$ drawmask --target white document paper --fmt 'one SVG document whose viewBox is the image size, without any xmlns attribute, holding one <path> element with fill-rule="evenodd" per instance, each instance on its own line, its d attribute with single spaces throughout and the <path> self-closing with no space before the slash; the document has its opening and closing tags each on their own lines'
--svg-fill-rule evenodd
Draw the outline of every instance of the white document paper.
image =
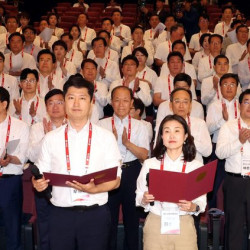
<svg viewBox="0 0 250 250">
<path fill-rule="evenodd" d="M 238 42 L 236 34 L 236 30 L 231 30 L 233 31 L 227 32 L 227 36 L 229 37 L 232 42 L 233 43 L 237 43 Z"/>
<path fill-rule="evenodd" d="M 44 42 L 49 42 L 51 38 L 54 31 L 54 30 L 47 27 L 40 33 L 39 37 L 40 36 Z"/>
<path fill-rule="evenodd" d="M 17 147 L 20 141 L 20 139 L 16 139 L 16 140 L 9 141 L 7 145 L 7 154 L 11 154 L 9 155 L 13 154 Z"/>
<path fill-rule="evenodd" d="M 154 30 L 156 31 L 154 32 L 159 31 L 159 33 L 160 33 L 165 30 L 166 26 L 162 23 L 160 22 L 155 28 Z"/>
</svg>

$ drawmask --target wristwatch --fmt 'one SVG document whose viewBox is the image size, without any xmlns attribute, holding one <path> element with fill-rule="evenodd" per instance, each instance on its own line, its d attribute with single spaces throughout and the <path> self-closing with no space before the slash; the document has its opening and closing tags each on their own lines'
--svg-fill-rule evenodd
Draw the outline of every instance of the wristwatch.
<svg viewBox="0 0 250 250">
<path fill-rule="evenodd" d="M 196 205 L 196 210 L 195 211 L 196 213 L 200 211 L 200 206 L 198 205 Z"/>
</svg>

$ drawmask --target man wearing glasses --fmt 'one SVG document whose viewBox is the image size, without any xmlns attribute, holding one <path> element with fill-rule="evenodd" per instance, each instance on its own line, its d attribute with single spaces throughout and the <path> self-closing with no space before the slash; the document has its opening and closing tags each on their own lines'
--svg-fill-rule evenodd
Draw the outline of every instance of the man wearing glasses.
<svg viewBox="0 0 250 250">
<path fill-rule="evenodd" d="M 35 123 L 42 121 L 43 119 L 46 115 L 46 110 L 44 102 L 37 94 L 37 92 L 38 72 L 36 70 L 32 70 L 28 68 L 26 68 L 21 72 L 20 79 L 20 86 L 22 90 L 21 97 L 21 98 L 13 100 L 10 105 L 9 113 L 13 116 L 21 120 L 25 121 L 28 125 L 32 125 Z"/>
<path fill-rule="evenodd" d="M 239 103 L 240 117 L 232 120 L 225 123 L 220 130 L 217 141 L 216 154 L 218 158 L 226 160 L 225 166 L 226 176 L 224 182 L 224 194 L 225 226 L 225 249 L 243 249 L 243 245 L 246 241 L 249 246 L 249 217 L 250 209 L 249 205 L 250 199 L 249 191 L 250 183 L 250 118 L 250 88 L 242 92 L 239 98 Z M 244 229 L 246 225 L 247 231 L 247 235 Z"/>
</svg>

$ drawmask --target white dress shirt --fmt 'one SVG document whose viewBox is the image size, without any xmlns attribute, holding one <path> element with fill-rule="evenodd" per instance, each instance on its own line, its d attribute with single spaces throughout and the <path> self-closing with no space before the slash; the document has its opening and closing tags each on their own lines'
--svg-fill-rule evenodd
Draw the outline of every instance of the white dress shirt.
<svg viewBox="0 0 250 250">
<path fill-rule="evenodd" d="M 162 31 L 159 35 L 157 39 L 156 37 L 154 40 L 154 36 L 156 32 L 155 29 L 152 28 L 147 30 L 144 33 L 143 40 L 146 42 L 147 41 L 151 42 L 154 47 L 155 50 L 158 44 L 158 40 L 160 36 L 163 32 L 164 32 L 166 31 Z M 166 40 L 165 38 L 164 42 Z"/>
<path fill-rule="evenodd" d="M 153 64 L 154 60 L 154 49 L 151 42 L 149 41 L 145 41 L 145 43 L 143 47 L 147 50 L 148 54 L 148 57 L 146 62 L 147 66 L 151 66 Z M 134 48 L 133 43 L 133 41 L 130 41 L 128 45 L 124 47 L 122 52 L 121 61 L 127 56 L 132 54 Z M 142 47 L 142 45 L 138 45 L 140 46 L 136 46 L 138 47 Z"/>
<path fill-rule="evenodd" d="M 214 58 L 210 53 L 208 56 L 204 57 L 199 60 L 198 69 L 198 78 L 201 83 L 205 78 L 206 78 L 213 75 L 214 73 Z"/>
<path fill-rule="evenodd" d="M 172 115 L 173 113 L 170 109 L 169 103 L 170 105 L 170 100 L 169 100 L 162 102 L 159 106 L 157 111 L 156 124 L 157 131 L 160 125 L 160 124 L 164 118 L 168 115 Z M 192 108 L 190 114 L 190 116 L 195 117 L 202 119 L 204 119 L 204 112 L 203 108 L 201 104 L 195 100 L 192 100 Z"/>
<path fill-rule="evenodd" d="M 192 93 L 192 97 L 193 99 L 197 99 L 195 88 L 195 86 L 193 80 L 197 80 L 197 77 L 194 66 L 192 64 L 185 62 L 184 63 L 184 67 L 183 65 L 184 73 L 185 73 L 189 75 L 191 77 L 192 81 L 190 89 Z M 168 63 L 164 63 L 162 66 L 160 74 L 160 77 L 168 77 L 169 73 Z"/>
<path fill-rule="evenodd" d="M 137 180 L 136 201 L 136 206 L 144 207 L 146 212 L 150 211 L 154 214 L 161 216 L 162 208 L 175 207 L 179 206 L 175 203 L 163 202 L 155 201 L 153 206 L 150 206 L 150 204 L 144 205 L 142 202 L 143 196 L 145 192 L 148 192 L 148 187 L 146 179 L 147 174 L 149 173 L 149 169 L 155 169 L 160 170 L 161 161 L 154 158 L 149 159 L 145 160 L 139 176 Z M 178 158 L 174 161 L 169 157 L 166 152 L 164 160 L 164 171 L 178 172 L 182 172 L 183 160 L 183 154 Z M 205 194 L 191 201 L 198 205 L 200 208 L 199 213 L 191 212 L 180 211 L 180 215 L 194 214 L 197 215 L 201 212 L 204 212 L 206 207 L 206 194 Z M 190 162 L 187 162 L 185 174 L 191 172 L 203 166 L 199 161 L 194 160 Z"/>
<path fill-rule="evenodd" d="M 202 34 L 207 33 L 211 33 L 208 31 L 203 33 L 200 32 L 192 35 L 191 38 L 189 45 L 190 50 L 191 49 L 194 49 L 195 51 L 199 51 L 203 48 L 200 46 L 200 42 L 199 41 Z"/>
<path fill-rule="evenodd" d="M 216 155 L 221 159 L 226 159 L 225 168 L 226 172 L 236 173 L 237 174 L 241 173 L 241 162 L 242 156 L 241 149 L 243 146 L 243 155 L 249 155 L 250 149 L 250 144 L 248 140 L 243 144 L 239 141 L 239 134 L 238 119 L 234 119 L 225 123 L 221 128 L 218 136 L 216 150 Z M 240 117 L 240 120 L 241 128 L 245 128 L 250 129 L 250 128 Z"/>
<path fill-rule="evenodd" d="M 95 58 L 95 62 L 98 64 L 98 68 L 97 69 L 98 73 L 96 79 L 98 81 L 105 83 L 108 88 L 112 82 L 121 78 L 120 73 L 119 65 L 113 61 L 108 59 L 104 57 L 105 58 Z M 99 73 L 100 66 L 102 66 L 103 69 L 105 69 L 105 79 L 104 77 L 103 79 Z"/>
<path fill-rule="evenodd" d="M 7 32 L 6 28 L 2 25 L 0 27 L 0 34 L 2 34 L 7 33 Z"/>
<path fill-rule="evenodd" d="M 122 47 L 126 46 L 131 39 L 131 30 L 129 26 L 122 24 L 121 24 L 118 26 L 113 25 L 113 27 L 110 33 L 112 37 L 114 35 L 118 36 L 121 35 L 124 39 L 125 40 L 121 41 L 121 45 Z"/>
<path fill-rule="evenodd" d="M 42 49 L 45 49 L 45 44 L 41 37 L 40 36 L 36 36 L 36 37 L 33 43 L 37 46 L 40 47 L 40 46 L 42 42 Z M 52 46 L 54 42 L 58 40 L 58 38 L 56 36 L 52 35 L 51 38 L 48 43 L 49 48 L 52 50 Z"/>
<path fill-rule="evenodd" d="M 34 57 L 27 53 L 21 51 L 16 55 L 11 52 L 5 55 L 4 69 L 5 73 L 8 73 L 10 71 L 20 71 L 26 68 L 35 69 L 37 69 L 36 64 Z M 10 55 L 11 57 L 11 64 L 10 62 Z M 12 68 L 10 68 L 10 67 L 12 63 Z"/>
<path fill-rule="evenodd" d="M 164 61 L 162 62 L 167 62 L 167 58 L 170 52 L 172 52 L 172 42 L 169 40 L 161 43 L 157 46 L 154 58 L 157 59 Z M 184 57 L 184 61 L 188 61 L 192 59 L 190 53 L 188 49 L 187 48 Z"/>
<path fill-rule="evenodd" d="M 67 76 L 64 76 L 60 66 L 60 62 L 57 61 L 56 66 L 57 64 L 56 70 L 56 74 L 61 75 L 61 76 L 69 78 L 72 75 L 76 74 L 77 72 L 76 68 L 73 62 L 70 61 L 65 58 L 64 59 L 63 63 L 65 68 L 67 71 Z"/>
<path fill-rule="evenodd" d="M 218 137 L 219 131 L 222 126 L 226 122 L 223 117 L 222 110 L 222 103 L 225 103 L 227 108 L 228 116 L 228 120 L 231 120 L 236 119 L 240 116 L 240 112 L 238 106 L 239 104 L 237 99 L 234 99 L 230 101 L 227 100 L 223 98 L 221 100 L 217 100 L 212 103 L 211 104 L 208 108 L 207 114 L 206 121 L 207 126 L 210 133 L 213 137 L 212 142 L 217 143 L 217 139 Z"/>
<path fill-rule="evenodd" d="M 247 50 L 246 44 L 243 45 L 238 42 L 233 44 L 232 44 L 227 47 L 226 51 L 226 55 L 228 58 L 232 66 L 232 70 L 234 74 L 238 74 L 238 65 L 240 61 L 239 61 L 241 57 L 245 50 L 246 52 Z"/>
<path fill-rule="evenodd" d="M 221 100 L 222 98 L 219 82 L 219 79 L 218 82 L 218 90 L 216 91 L 213 86 L 213 76 L 214 78 L 213 74 L 212 76 L 206 78 L 202 81 L 201 88 L 201 100 L 202 104 L 207 106 L 208 109 L 208 107 L 212 102 L 217 100 Z M 237 91 L 237 95 L 238 97 L 241 93 L 241 88 L 240 84 L 238 84 Z"/>
<path fill-rule="evenodd" d="M 86 14 L 89 8 L 89 5 L 85 3 L 83 3 L 83 4 L 85 8 L 85 12 Z M 79 3 L 76 3 L 72 6 L 75 7 L 81 7 L 83 6 Z"/>
<path fill-rule="evenodd" d="M 9 152 L 10 155 L 15 156 L 20 160 L 21 164 L 18 164 L 20 165 L 10 163 L 5 167 L 3 167 L 3 174 L 10 174 L 21 175 L 23 172 L 23 166 L 27 159 L 26 158 L 26 154 L 28 146 L 29 138 L 29 129 L 28 125 L 24 122 L 17 119 L 13 117 L 11 117 L 11 125 L 10 129 L 9 142 L 13 141 L 14 140 L 20 140 L 16 148 L 13 152 Z M 6 134 L 9 120 L 9 116 L 7 115 L 6 119 L 2 122 L 0 124 L 0 157 L 3 153 L 4 148 L 5 149 L 6 138 Z M 6 192 L 8 191 L 7 189 Z"/>
<path fill-rule="evenodd" d="M 54 34 L 58 39 L 59 41 L 61 39 L 61 35 L 64 33 L 64 29 L 57 27 L 54 29 Z"/>
<path fill-rule="evenodd" d="M 28 101 L 23 97 L 20 98 L 19 101 L 22 100 L 21 111 L 21 115 L 17 115 L 15 114 L 16 110 L 12 100 L 11 104 L 10 102 L 10 105 L 8 113 L 12 116 L 22 120 L 28 124 L 28 125 L 32 125 L 32 121 L 34 123 L 41 122 L 43 119 L 47 114 L 46 108 L 44 100 L 36 95 L 33 98 Z M 34 108 L 36 108 L 37 102 L 38 100 L 38 104 L 36 114 L 32 119 L 31 115 L 29 113 L 30 107 L 32 102 L 34 102 Z"/>
<path fill-rule="evenodd" d="M 71 62 L 72 62 L 77 70 L 77 72 L 79 72 L 81 68 L 81 64 L 83 59 L 83 56 L 81 52 L 72 48 L 71 50 L 67 52 L 65 57 Z"/>
<path fill-rule="evenodd" d="M 114 135 L 108 131 L 99 127 L 92 123 L 92 135 L 90 156 L 89 163 L 87 170 L 87 174 L 118 166 L 118 176 L 121 176 L 120 166 L 121 158 L 117 144 Z M 40 170 L 40 172 L 48 172 L 68 175 L 66 160 L 65 147 L 65 129 L 66 125 L 64 125 L 48 133 L 44 138 L 42 145 L 41 152 L 36 163 Z M 68 132 L 69 160 L 71 168 L 70 175 L 75 175 L 80 176 L 85 175 L 86 167 L 85 165 L 89 131 L 89 121 L 79 132 L 78 132 L 69 125 Z M 108 192 L 99 193 L 95 194 L 83 193 L 85 199 L 81 201 L 72 201 L 71 192 L 73 188 L 65 187 L 53 186 L 52 193 L 52 197 L 51 201 L 53 205 L 61 207 L 69 207 L 77 205 L 85 205 L 90 206 L 95 204 L 102 205 L 106 204 L 108 199 Z"/>
<path fill-rule="evenodd" d="M 0 36 L 0 51 L 4 54 L 8 53 L 9 51 L 8 47 L 7 49 L 7 44 L 9 44 L 8 37 L 9 39 L 10 33 L 8 32 L 6 33 L 1 33 Z"/>
<path fill-rule="evenodd" d="M 146 82 L 140 81 L 139 82 L 139 86 L 140 90 L 138 92 L 134 92 L 134 97 L 137 98 L 141 99 L 141 100 L 147 108 L 152 102 L 152 97 L 150 93 L 150 89 L 148 84 Z M 123 84 L 124 79 L 120 79 L 113 82 L 112 83 L 109 90 L 108 97 L 107 97 L 109 104 L 111 101 L 111 94 L 113 89 L 118 86 L 122 86 Z M 133 90 L 134 88 L 134 81 L 136 80 L 134 80 L 129 83 L 129 88 Z"/>
<path fill-rule="evenodd" d="M 3 87 L 8 90 L 8 91 L 10 95 L 10 100 L 17 99 L 20 97 L 19 90 L 18 82 L 16 77 L 6 74 L 2 73 L 0 75 L 0 86 Z"/>
<path fill-rule="evenodd" d="M 204 51 L 205 50 L 203 50 L 196 52 L 194 55 L 194 56 L 192 60 L 192 64 L 194 67 L 197 75 L 198 73 L 198 69 L 199 61 L 203 58 L 207 56 Z"/>
<path fill-rule="evenodd" d="M 81 37 L 87 45 L 87 50 L 91 50 L 92 46 L 91 45 L 92 40 L 96 37 L 96 33 L 95 30 L 86 26 L 84 28 L 80 28 L 81 32 Z"/>
<path fill-rule="evenodd" d="M 153 131 L 152 124 L 151 123 L 147 121 L 142 119 L 143 120 L 140 120 L 145 126 L 147 130 L 148 133 L 149 143 L 151 143 L 153 136 Z"/>
<path fill-rule="evenodd" d="M 145 66 L 145 68 L 141 71 L 139 72 L 138 70 L 136 77 L 140 78 L 138 79 L 143 79 L 148 81 L 152 84 L 152 88 L 154 88 L 156 81 L 158 77 L 155 71 L 151 69 L 147 66 Z"/>
<path fill-rule="evenodd" d="M 120 55 L 121 50 L 122 42 L 119 38 L 114 35 L 111 35 L 111 39 L 110 37 L 111 42 L 110 44 L 110 48 L 116 51 Z"/>
<path fill-rule="evenodd" d="M 79 45 L 81 50 L 86 51 L 87 51 L 87 43 L 83 41 L 80 41 L 80 45 Z M 81 53 L 78 49 L 78 45 L 77 47 L 80 38 L 78 38 L 78 39 L 74 41 L 72 47 L 75 51 L 79 51 Z"/>
<path fill-rule="evenodd" d="M 214 33 L 217 34 L 221 35 L 222 37 L 226 37 L 225 36 L 227 32 L 230 28 L 231 24 L 231 21 L 229 25 L 225 25 L 227 24 L 224 22 L 220 22 L 217 24 L 216 25 L 214 29 Z"/>
<path fill-rule="evenodd" d="M 122 161 L 124 162 L 128 162 L 133 161 L 137 159 L 137 157 L 128 150 L 127 149 L 122 143 L 122 136 L 125 126 L 128 136 L 128 127 L 129 121 L 128 116 L 121 120 L 114 114 L 114 124 L 117 131 L 118 139 L 117 141 L 120 152 L 122 156 Z M 131 118 L 131 133 L 130 142 L 134 144 L 139 147 L 145 148 L 145 149 L 149 150 L 148 132 L 145 126 L 141 121 Z M 99 126 L 108 130 L 112 132 L 112 117 L 111 117 L 104 119 L 100 120 L 98 124 Z"/>
<path fill-rule="evenodd" d="M 112 49 L 108 48 L 105 51 L 105 58 L 109 59 L 113 61 L 118 64 L 119 64 L 119 56 L 118 52 Z M 95 55 L 93 50 L 90 50 L 88 54 L 87 58 L 93 59 L 94 60 L 95 59 Z"/>
<path fill-rule="evenodd" d="M 238 65 L 238 74 L 240 82 L 242 86 L 242 91 L 247 90 L 245 89 L 250 88 L 250 58 L 248 55 L 244 60 L 240 61 Z"/>
<path fill-rule="evenodd" d="M 34 44 L 29 44 L 31 45 L 24 45 L 24 49 L 23 47 L 24 52 L 25 52 L 33 56 L 36 62 L 37 62 L 37 56 L 39 52 L 41 49 L 41 47 L 39 47 Z"/>
<path fill-rule="evenodd" d="M 173 83 L 174 77 L 170 74 L 168 74 L 168 75 L 164 77 L 162 76 L 158 77 L 155 84 L 154 89 L 154 94 L 159 93 L 161 94 L 161 99 L 164 100 L 168 100 L 170 99 L 170 95 L 171 93 L 174 89 Z"/>
</svg>

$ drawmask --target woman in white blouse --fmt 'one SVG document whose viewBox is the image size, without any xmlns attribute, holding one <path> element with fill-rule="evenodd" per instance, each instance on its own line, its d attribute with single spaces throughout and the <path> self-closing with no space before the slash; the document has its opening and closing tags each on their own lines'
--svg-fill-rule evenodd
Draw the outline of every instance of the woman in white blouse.
<svg viewBox="0 0 250 250">
<path fill-rule="evenodd" d="M 189 127 L 184 119 L 177 115 L 168 115 L 163 120 L 160 126 L 155 149 L 153 151 L 154 158 L 149 159 L 145 161 L 137 181 L 136 200 L 136 205 L 144 207 L 145 211 L 149 211 L 144 227 L 144 250 L 172 249 L 179 250 L 197 250 L 197 237 L 192 214 L 197 215 L 205 210 L 206 204 L 206 195 L 203 195 L 191 201 L 181 200 L 177 203 L 163 202 L 156 201 L 153 195 L 148 193 L 148 188 L 147 175 L 151 169 L 165 170 L 175 172 L 183 172 L 188 173 L 202 166 L 201 163 L 195 160 L 196 149 L 194 144 L 194 140 L 190 133 Z M 174 228 L 165 227 L 171 223 L 176 224 Z M 170 232 L 170 229 L 176 232 Z"/>
<path fill-rule="evenodd" d="M 58 23 L 58 16 L 54 13 L 50 13 L 47 17 L 47 21 L 49 25 L 49 29 L 50 28 L 54 30 L 53 35 L 55 35 L 58 39 L 59 40 L 61 39 L 61 35 L 64 33 L 64 29 L 57 27 Z"/>
</svg>

